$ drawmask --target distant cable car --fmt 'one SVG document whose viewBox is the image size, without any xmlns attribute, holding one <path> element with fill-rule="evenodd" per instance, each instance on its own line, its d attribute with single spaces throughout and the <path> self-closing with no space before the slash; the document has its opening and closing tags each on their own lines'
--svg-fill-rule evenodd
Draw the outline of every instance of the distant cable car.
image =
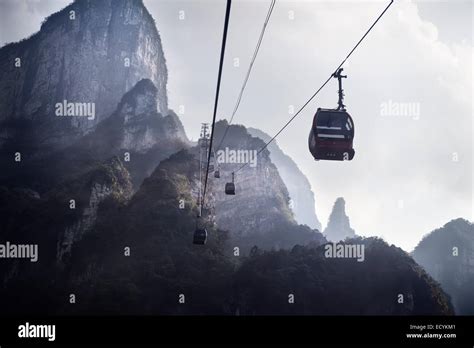
<svg viewBox="0 0 474 348">
<path fill-rule="evenodd" d="M 194 233 L 193 242 L 193 244 L 202 245 L 206 244 L 208 234 L 206 229 L 204 228 L 197 228 Z"/>
<path fill-rule="evenodd" d="M 230 182 L 226 183 L 225 188 L 225 194 L 230 195 L 235 195 L 235 188 L 234 177 L 234 173 L 232 173 L 232 182 Z"/>
<path fill-rule="evenodd" d="M 196 223 L 196 227 L 193 238 L 193 244 L 202 245 L 206 244 L 208 234 L 206 229 L 201 221 L 201 217 L 202 211 L 201 209 L 200 212 L 198 216 L 197 217 Z M 202 204 L 202 202 L 199 203 Z"/>
<path fill-rule="evenodd" d="M 228 195 L 235 195 L 235 184 L 231 182 L 230 183 L 226 183 L 225 188 L 225 193 Z"/>
<path fill-rule="evenodd" d="M 353 148 L 354 130 L 354 124 L 352 118 L 346 110 L 342 100 L 344 96 L 342 86 L 342 78 L 348 77 L 341 74 L 343 70 L 342 68 L 332 75 L 339 80 L 339 100 L 337 109 L 326 109 L 318 108 L 313 120 L 308 142 L 310 152 L 316 160 L 336 160 L 341 161 L 353 159 L 355 152 Z"/>
</svg>

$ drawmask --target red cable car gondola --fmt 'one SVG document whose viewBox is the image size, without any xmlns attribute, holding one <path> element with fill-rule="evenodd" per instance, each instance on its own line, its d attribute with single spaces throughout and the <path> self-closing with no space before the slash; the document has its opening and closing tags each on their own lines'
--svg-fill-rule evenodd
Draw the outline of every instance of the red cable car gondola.
<svg viewBox="0 0 474 348">
<path fill-rule="evenodd" d="M 318 108 L 313 120 L 308 142 L 310 152 L 316 160 L 352 160 L 355 152 L 353 148 L 354 130 L 354 123 L 351 117 L 344 107 L 343 100 L 342 79 L 348 76 L 341 75 L 342 67 L 332 77 L 338 78 L 339 86 L 339 100 L 337 109 L 326 109 Z"/>
</svg>

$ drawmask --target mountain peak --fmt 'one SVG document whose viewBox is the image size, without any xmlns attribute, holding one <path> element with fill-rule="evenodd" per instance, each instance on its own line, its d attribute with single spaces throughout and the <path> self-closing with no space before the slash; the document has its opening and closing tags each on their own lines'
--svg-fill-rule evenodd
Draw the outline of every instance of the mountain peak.
<svg viewBox="0 0 474 348">
<path fill-rule="evenodd" d="M 135 11 L 142 12 L 150 17 L 151 17 L 146 8 L 142 0 L 103 0 L 99 1 L 83 0 L 74 0 L 74 1 L 62 9 L 45 18 L 41 26 L 41 30 L 46 30 L 53 29 L 64 20 L 79 19 L 80 14 L 86 11 L 112 11 L 113 7 L 120 8 L 126 7 L 128 10 L 127 16 L 123 18 L 128 21 L 133 16 Z M 74 13 L 70 12 L 74 10 Z"/>
<path fill-rule="evenodd" d="M 457 314 L 464 315 L 474 315 L 474 298 L 472 295 L 474 288 L 474 225 L 465 219 L 459 218 L 450 221 L 440 228 L 436 229 L 424 237 L 416 247 L 412 254 L 415 261 L 423 267 L 434 279 L 440 283 L 443 288 L 451 297 Z"/>
<path fill-rule="evenodd" d="M 355 236 L 355 231 L 351 228 L 349 218 L 346 214 L 345 207 L 345 201 L 343 197 L 336 198 L 336 200 L 329 218 L 328 224 L 325 230 L 324 229 L 324 234 L 329 241 L 337 242 Z"/>
<path fill-rule="evenodd" d="M 150 79 L 142 79 L 129 91 L 123 96 L 118 108 L 120 112 L 126 115 L 125 122 L 129 120 L 127 116 L 133 115 L 133 117 L 153 114 L 157 112 L 157 94 L 158 90 Z"/>
<path fill-rule="evenodd" d="M 294 217 L 289 192 L 277 166 L 270 154 L 268 148 L 257 155 L 258 150 L 264 146 L 265 142 L 259 136 L 254 136 L 244 125 L 233 125 L 229 127 L 225 138 L 215 155 L 220 174 L 221 180 L 211 180 L 209 188 L 209 200 L 215 208 L 213 213 L 218 228 L 229 231 L 230 240 L 237 245 L 244 254 L 250 251 L 253 246 L 257 245 L 265 249 L 279 249 L 293 246 L 297 244 L 303 245 L 312 242 L 321 243 L 324 239 L 319 232 L 303 225 L 299 225 Z M 232 174 L 238 166 L 244 163 L 248 164 L 234 176 L 236 195 L 231 197 L 225 194 L 223 184 L 232 178 Z M 224 121 L 218 121 L 215 127 L 214 136 L 218 144 L 225 131 L 228 123 Z M 303 175 L 299 173 L 298 181 L 302 181 Z M 199 157 L 199 149 L 195 148 L 195 154 Z"/>
<path fill-rule="evenodd" d="M 302 172 L 298 166 L 291 157 L 284 153 L 282 149 L 278 145 L 277 141 L 272 141 L 267 148 L 270 153 L 270 157 L 272 161 L 276 166 L 289 192 L 291 199 L 290 206 L 295 216 L 296 222 L 306 225 L 321 232 L 321 224 L 315 212 L 315 198 L 309 182 L 307 178 Z M 256 128 L 248 128 L 247 130 L 252 136 L 260 138 L 266 143 L 272 139 L 270 135 Z"/>
<path fill-rule="evenodd" d="M 0 81 L 0 127 L 5 135 L 0 146 L 18 142 L 18 138 L 31 139 L 46 139 L 40 144 L 29 144 L 39 152 L 43 152 L 65 148 L 82 136 L 95 130 L 98 124 L 112 114 L 123 95 L 143 79 L 149 79 L 156 87 L 155 97 L 158 113 L 168 115 L 167 94 L 167 68 L 160 37 L 153 18 L 141 1 L 129 0 L 105 0 L 101 1 L 77 0 L 70 5 L 46 18 L 39 32 L 29 38 L 17 43 L 10 44 L 0 49 L 0 67 L 2 74 Z M 94 115 L 90 117 L 78 117 L 84 115 L 67 115 L 76 117 L 58 117 L 56 106 L 62 103 L 79 104 L 94 107 Z M 15 126 L 23 122 L 34 122 L 32 134 Z M 15 59 L 20 59 L 22 64 L 15 66 Z"/>
</svg>

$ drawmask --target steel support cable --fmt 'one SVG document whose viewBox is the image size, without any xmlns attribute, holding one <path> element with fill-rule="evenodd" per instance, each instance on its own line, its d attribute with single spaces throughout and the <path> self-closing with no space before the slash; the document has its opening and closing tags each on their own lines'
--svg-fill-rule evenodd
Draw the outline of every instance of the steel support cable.
<svg viewBox="0 0 474 348">
<path fill-rule="evenodd" d="M 270 140 L 266 142 L 264 146 L 257 151 L 257 155 L 261 153 L 273 141 L 303 110 L 316 96 L 327 84 L 331 79 L 334 73 L 338 71 L 357 48 L 382 17 L 391 6 L 395 0 L 391 0 L 390 2 L 365 33 L 357 43 L 339 65 L 323 84 L 319 87 L 316 91 L 290 119 Z M 233 173 L 236 173 L 246 167 L 250 162 L 246 162 Z"/>
<path fill-rule="evenodd" d="M 226 136 L 230 126 L 239 107 L 242 99 L 243 94 L 250 76 L 252 69 L 260 48 L 265 32 L 276 2 L 276 0 L 272 0 L 265 20 L 260 34 L 259 39 L 255 48 L 251 61 L 238 97 L 232 113 L 224 132 L 223 136 L 222 136 L 218 146 L 217 145 L 216 151 L 220 149 L 223 142 Z"/>
<path fill-rule="evenodd" d="M 204 204 L 207 187 L 210 161 L 213 141 L 214 132 L 218 103 L 220 88 L 222 72 L 223 65 L 224 59 L 228 28 L 232 0 L 227 0 L 226 11 L 225 17 L 223 34 L 219 66 L 217 83 L 212 124 L 209 149 L 208 153 L 206 171 L 204 188 L 202 198 L 202 207 Z"/>
</svg>

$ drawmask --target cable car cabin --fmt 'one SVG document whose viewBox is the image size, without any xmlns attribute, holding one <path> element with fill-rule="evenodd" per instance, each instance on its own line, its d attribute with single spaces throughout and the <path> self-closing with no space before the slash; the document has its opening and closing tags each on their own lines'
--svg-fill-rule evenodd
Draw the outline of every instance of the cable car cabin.
<svg viewBox="0 0 474 348">
<path fill-rule="evenodd" d="M 235 184 L 232 182 L 227 182 L 225 186 L 225 194 L 228 195 L 235 195 Z"/>
<path fill-rule="evenodd" d="M 326 109 L 318 108 L 313 120 L 312 128 L 309 137 L 309 149 L 315 160 L 336 160 L 340 161 L 353 159 L 355 152 L 353 148 L 354 130 L 354 124 L 350 115 L 343 109 Z"/>
<path fill-rule="evenodd" d="M 232 172 L 232 180 L 231 182 L 227 182 L 225 186 L 225 194 L 228 195 L 235 195 L 235 174 L 236 173 Z"/>
<path fill-rule="evenodd" d="M 206 244 L 207 236 L 207 230 L 204 228 L 199 228 L 195 230 L 193 240 L 193 244 L 202 245 Z"/>
</svg>

